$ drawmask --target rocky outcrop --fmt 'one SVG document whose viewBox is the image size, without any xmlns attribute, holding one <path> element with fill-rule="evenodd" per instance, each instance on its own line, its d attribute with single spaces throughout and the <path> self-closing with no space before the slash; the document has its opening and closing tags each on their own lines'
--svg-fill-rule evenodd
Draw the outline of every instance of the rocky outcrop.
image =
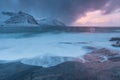
<svg viewBox="0 0 120 80">
<path fill-rule="evenodd" d="M 89 63 L 93 62 L 97 63 L 101 63 L 109 61 L 119 61 L 120 55 L 120 53 L 115 51 L 114 51 L 104 48 L 100 49 L 96 49 L 93 51 L 89 53 L 88 53 L 82 57 L 69 57 L 55 56 L 41 56 L 30 59 L 25 59 L 21 60 L 22 63 L 32 65 L 39 66 L 48 67 L 55 66 L 64 62 L 71 61 L 77 61 L 83 63 L 87 63 L 91 62 Z"/>
<path fill-rule="evenodd" d="M 16 68 L 12 67 L 14 68 L 11 67 L 12 69 L 18 71 L 13 73 L 15 74 L 12 74 L 3 78 L 4 79 L 0 79 L 1 80 L 30 80 L 120 80 L 120 64 L 116 63 L 117 64 L 119 65 L 115 65 L 115 62 L 103 63 L 82 63 L 74 61 L 71 62 L 67 62 L 60 64 L 59 65 L 47 68 L 37 67 L 33 66 L 32 68 L 30 65 L 20 64 L 13 63 L 16 65 Z M 7 67 L 5 66 L 1 68 L 3 69 L 1 70 L 6 70 L 3 68 Z M 13 65 L 14 64 L 9 64 L 9 66 Z M 3 72 L 0 72 L 0 76 L 2 73 Z M 26 66 L 27 66 L 25 70 L 24 68 Z M 8 73 L 6 74 L 4 75 L 6 75 L 10 74 Z M 16 69 L 17 68 L 18 68 L 20 69 Z M 22 67 L 23 65 L 24 67 Z"/>
<path fill-rule="evenodd" d="M 85 55 L 84 54 L 84 58 L 86 61 L 93 62 L 103 62 L 114 59 L 114 60 L 120 58 L 117 56 L 120 56 L 120 53 L 115 51 L 114 51 L 104 48 L 96 50 L 95 50 Z"/>
<path fill-rule="evenodd" d="M 21 75 L 23 71 L 26 71 L 30 69 L 31 70 L 34 68 L 38 68 L 35 66 L 31 66 L 23 64 L 19 62 L 12 62 L 8 63 L 4 64 L 6 63 L 2 64 L 0 64 L 0 80 L 3 80 L 10 76 L 12 76 L 18 73 L 21 73 Z M 40 66 L 39 68 L 41 68 Z"/>
<path fill-rule="evenodd" d="M 74 61 L 68 61 L 58 64 L 54 66 L 47 67 L 33 66 L 24 63 L 24 64 L 19 62 L 9 63 L 4 64 L 0 64 L 0 80 L 120 80 L 120 54 L 119 52 L 115 52 L 108 49 L 102 48 L 104 49 L 99 49 L 91 52 L 91 53 L 85 55 L 84 58 L 87 61 L 83 63 L 76 58 Z M 61 58 L 57 57 L 58 58 L 51 57 L 52 61 L 52 62 L 61 60 Z M 107 60 L 103 61 L 104 60 L 104 56 L 108 57 L 107 58 Z M 44 59 L 49 60 L 51 59 L 46 59 L 46 58 Z M 66 59 L 65 57 L 64 59 Z M 12 74 L 9 74 L 10 73 Z"/>
<path fill-rule="evenodd" d="M 114 47 L 120 47 L 120 38 L 118 37 L 114 37 L 109 40 L 114 42 L 116 42 L 111 45 Z"/>
<path fill-rule="evenodd" d="M 114 55 L 116 56 L 112 56 L 108 58 L 109 60 L 113 61 L 117 62 L 115 61 L 120 61 L 120 55 Z"/>
<path fill-rule="evenodd" d="M 114 37 L 109 40 L 111 41 L 120 41 L 120 37 Z"/>
</svg>

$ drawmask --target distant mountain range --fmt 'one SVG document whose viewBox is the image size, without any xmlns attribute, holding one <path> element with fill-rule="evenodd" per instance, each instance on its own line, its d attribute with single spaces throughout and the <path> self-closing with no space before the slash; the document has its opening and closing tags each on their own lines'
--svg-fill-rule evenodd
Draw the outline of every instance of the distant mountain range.
<svg viewBox="0 0 120 80">
<path fill-rule="evenodd" d="M 38 20 L 37 20 L 31 15 L 27 13 L 21 11 L 17 13 L 9 12 L 2 12 L 3 15 L 6 15 L 10 17 L 8 20 L 4 21 L 4 25 L 10 25 L 14 26 L 12 25 L 17 26 L 23 26 L 21 25 L 26 26 L 64 26 L 66 25 L 62 22 L 56 19 L 51 19 L 45 18 Z"/>
<path fill-rule="evenodd" d="M 17 24 L 15 25 L 20 24 L 22 24 L 27 25 L 25 24 L 37 25 L 38 24 L 36 20 L 35 21 L 34 17 L 26 13 L 22 12 L 15 13 L 9 12 L 3 12 L 4 15 L 7 15 L 11 17 L 3 23 L 8 24 Z"/>
</svg>

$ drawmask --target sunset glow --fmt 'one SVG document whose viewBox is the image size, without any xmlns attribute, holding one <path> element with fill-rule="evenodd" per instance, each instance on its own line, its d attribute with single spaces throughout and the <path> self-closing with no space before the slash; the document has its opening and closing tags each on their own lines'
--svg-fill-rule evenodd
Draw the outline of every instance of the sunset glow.
<svg viewBox="0 0 120 80">
<path fill-rule="evenodd" d="M 116 26 L 120 24 L 119 22 L 120 20 L 120 12 L 118 12 L 118 10 L 113 13 L 109 14 L 104 15 L 106 14 L 102 14 L 104 13 L 100 10 L 96 10 L 96 11 L 86 13 L 86 15 L 77 19 L 73 24 L 73 25 L 80 26 L 78 25 L 90 26 L 88 25 L 97 26 L 111 26 L 115 24 L 116 24 Z"/>
</svg>

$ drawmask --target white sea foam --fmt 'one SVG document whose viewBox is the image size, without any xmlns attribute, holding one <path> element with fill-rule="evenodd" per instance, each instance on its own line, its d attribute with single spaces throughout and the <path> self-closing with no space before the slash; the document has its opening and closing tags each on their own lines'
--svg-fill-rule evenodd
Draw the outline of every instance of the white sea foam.
<svg viewBox="0 0 120 80">
<path fill-rule="evenodd" d="M 85 46 L 88 46 L 98 48 L 107 48 L 120 51 L 120 48 L 116 48 L 112 47 L 110 42 L 109 41 L 110 38 L 113 37 L 118 37 L 120 34 L 120 33 L 61 33 L 57 34 L 49 33 L 45 33 L 43 34 L 38 34 L 30 36 L 29 34 L 29 37 L 24 34 L 0 34 L 0 59 L 3 60 L 12 60 L 24 58 L 29 58 L 37 56 L 48 55 L 62 56 L 71 57 L 82 56 L 88 52 L 91 51 L 86 49 L 85 50 Z M 68 42 L 72 44 L 61 44 L 61 42 Z M 84 42 L 87 44 L 81 44 L 78 42 Z M 78 43 L 79 44 L 74 44 L 74 43 Z"/>
</svg>

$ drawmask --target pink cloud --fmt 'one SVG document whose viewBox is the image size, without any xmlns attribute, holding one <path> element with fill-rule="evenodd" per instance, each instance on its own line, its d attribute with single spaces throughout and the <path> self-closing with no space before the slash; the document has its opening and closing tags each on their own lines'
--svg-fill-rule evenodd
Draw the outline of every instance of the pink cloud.
<svg viewBox="0 0 120 80">
<path fill-rule="evenodd" d="M 82 26 L 80 25 L 87 26 L 119 26 L 120 24 L 118 21 L 120 21 L 120 12 L 116 11 L 110 14 L 103 15 L 101 10 L 97 10 L 95 11 L 86 13 L 86 15 L 77 19 L 73 24 L 73 25 L 78 26 Z"/>
</svg>

